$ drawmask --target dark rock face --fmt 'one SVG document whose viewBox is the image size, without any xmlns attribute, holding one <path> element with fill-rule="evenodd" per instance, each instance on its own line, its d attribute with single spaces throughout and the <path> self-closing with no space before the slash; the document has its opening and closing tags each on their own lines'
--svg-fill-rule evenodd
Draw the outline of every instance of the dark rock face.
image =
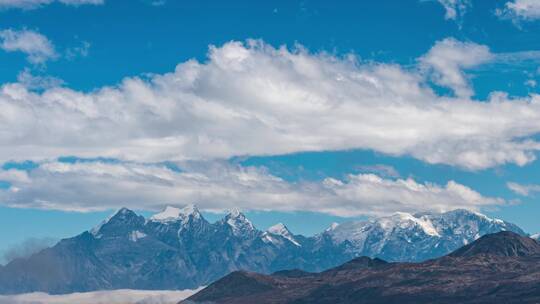
<svg viewBox="0 0 540 304">
<path fill-rule="evenodd" d="M 184 289 L 207 285 L 229 273 L 239 270 L 252 271 L 267 274 L 282 270 L 299 269 L 295 272 L 284 272 L 280 275 L 288 278 L 311 276 L 310 272 L 320 272 L 344 263 L 356 257 L 365 255 L 373 257 L 388 258 L 392 261 L 410 261 L 444 255 L 486 233 L 509 230 L 524 234 L 514 225 L 473 213 L 461 210 L 440 214 L 425 214 L 421 215 L 399 214 L 366 222 L 339 225 L 313 237 L 307 237 L 292 234 L 284 224 L 278 224 L 264 232 L 256 229 L 242 213 L 234 211 L 216 223 L 208 223 L 194 206 L 189 206 L 181 210 L 170 207 L 147 219 L 128 209 L 122 209 L 97 227 L 72 238 L 67 239 L 26 259 L 17 259 L 0 269 L 0 293 L 7 294 L 40 291 L 51 293 L 66 293 L 107 289 Z M 387 264 L 379 260 L 361 260 L 354 260 L 368 268 Z M 522 253 L 520 248 L 515 254 Z"/>
<path fill-rule="evenodd" d="M 383 261 L 364 257 L 356 259 L 336 268 L 320 273 L 300 276 L 265 275 L 250 273 L 233 273 L 217 281 L 181 303 L 221 303 L 226 304 L 261 303 L 329 304 L 342 303 L 397 303 L 401 304 L 446 303 L 540 303 L 540 243 L 532 239 L 509 232 L 501 232 L 496 234 L 488 235 L 456 251 L 450 255 L 420 263 L 387 263 Z M 242 291 L 237 294 L 230 290 L 237 282 L 243 286 Z M 251 286 L 257 287 L 250 292 L 246 291 Z"/>
<path fill-rule="evenodd" d="M 463 247 L 453 252 L 450 256 L 457 257 L 467 257 L 476 256 L 481 254 L 508 257 L 516 257 L 540 255 L 540 247 L 538 241 L 531 238 L 521 238 L 510 232 L 502 232 L 495 234 L 485 235 L 473 243 Z"/>
</svg>

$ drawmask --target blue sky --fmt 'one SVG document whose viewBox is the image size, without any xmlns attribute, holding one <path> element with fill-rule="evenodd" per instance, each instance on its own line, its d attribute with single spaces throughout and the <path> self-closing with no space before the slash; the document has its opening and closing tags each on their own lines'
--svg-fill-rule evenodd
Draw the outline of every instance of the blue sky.
<svg viewBox="0 0 540 304">
<path fill-rule="evenodd" d="M 90 228 L 119 207 L 126 206 L 147 215 L 169 204 L 197 203 L 210 220 L 216 220 L 228 208 L 240 206 L 260 229 L 282 220 L 295 233 L 314 234 L 334 222 L 382 215 L 397 211 L 441 211 L 459 207 L 477 210 L 516 223 L 530 233 L 539 232 L 537 193 L 540 189 L 540 169 L 537 159 L 540 113 L 537 83 L 540 79 L 540 6 L 526 0 L 390 1 L 228 1 L 107 1 L 89 0 L 79 1 L 0 1 L 0 117 L 0 205 L 0 252 L 30 237 L 68 237 Z"/>
</svg>

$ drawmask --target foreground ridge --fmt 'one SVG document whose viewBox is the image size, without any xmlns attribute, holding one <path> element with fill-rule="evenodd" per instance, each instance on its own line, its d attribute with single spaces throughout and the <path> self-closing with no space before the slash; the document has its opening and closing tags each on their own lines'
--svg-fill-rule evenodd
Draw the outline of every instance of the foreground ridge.
<svg viewBox="0 0 540 304">
<path fill-rule="evenodd" d="M 315 304 L 358 303 L 393 303 L 408 304 L 441 303 L 540 303 L 540 242 L 512 232 L 500 232 L 487 235 L 447 256 L 420 263 L 387 263 L 382 260 L 360 257 L 333 269 L 321 273 L 290 276 L 277 274 L 267 275 L 245 272 L 235 272 L 217 281 L 201 291 L 180 303 L 186 304 L 209 303 L 223 304 L 272 303 L 310 303 Z"/>
</svg>

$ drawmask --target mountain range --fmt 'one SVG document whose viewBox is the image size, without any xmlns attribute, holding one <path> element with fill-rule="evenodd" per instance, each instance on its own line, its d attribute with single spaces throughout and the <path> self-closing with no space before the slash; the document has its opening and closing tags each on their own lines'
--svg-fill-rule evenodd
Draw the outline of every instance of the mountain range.
<svg viewBox="0 0 540 304">
<path fill-rule="evenodd" d="M 428 303 L 451 304 L 456 303 L 465 304 L 496 303 L 515 304 L 540 303 L 540 243 L 534 239 L 516 234 L 512 232 L 506 231 L 487 235 L 445 256 L 418 263 L 389 262 L 376 258 L 360 257 L 335 268 L 319 273 L 310 273 L 299 270 L 283 271 L 268 275 L 242 271 L 236 271 L 210 285 L 181 303 L 186 304 L 208 303 L 223 304 L 246 304 L 250 303 L 269 304 L 273 303 L 288 304 L 315 303 L 319 304 L 352 303 L 374 304 L 378 303 L 421 304 Z"/>
<path fill-rule="evenodd" d="M 108 289 L 187 289 L 207 285 L 237 269 L 267 274 L 289 269 L 318 273 L 362 256 L 383 259 L 390 262 L 417 262 L 442 256 L 474 241 L 484 235 L 501 231 L 511 231 L 521 235 L 526 234 L 515 225 L 474 212 L 463 210 L 456 210 L 444 213 L 429 213 L 415 214 L 399 213 L 366 221 L 335 224 L 319 234 L 309 237 L 293 234 L 284 224 L 278 224 L 264 231 L 258 230 L 239 210 L 234 210 L 215 223 L 208 222 L 194 205 L 183 208 L 167 207 L 163 211 L 148 218 L 143 217 L 128 209 L 122 208 L 95 228 L 71 238 L 63 239 L 54 246 L 43 250 L 27 258 L 16 259 L 0 268 L 0 294 L 10 294 L 40 291 L 57 294 Z"/>
</svg>

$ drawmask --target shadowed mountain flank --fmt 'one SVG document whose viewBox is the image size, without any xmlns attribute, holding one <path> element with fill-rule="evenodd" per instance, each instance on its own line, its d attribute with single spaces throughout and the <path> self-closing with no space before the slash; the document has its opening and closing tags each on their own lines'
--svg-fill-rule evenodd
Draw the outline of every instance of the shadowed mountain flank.
<svg viewBox="0 0 540 304">
<path fill-rule="evenodd" d="M 364 257 L 358 258 L 335 268 L 320 273 L 303 276 L 292 276 L 250 274 L 238 279 L 238 274 L 234 273 L 219 280 L 181 303 L 188 304 L 202 303 L 237 304 L 257 303 L 264 304 L 277 303 L 306 304 L 365 303 L 369 304 L 382 303 L 411 304 L 436 303 L 469 303 L 473 304 L 512 303 L 540 303 L 540 244 L 533 239 L 510 232 L 501 232 L 485 236 L 443 257 L 419 263 L 387 263 L 381 260 Z M 234 285 L 237 279 L 244 286 L 265 286 L 248 292 L 243 288 L 241 293 L 228 292 L 226 296 L 222 296 L 222 290 Z M 249 284 L 245 280 L 252 280 Z"/>
</svg>

